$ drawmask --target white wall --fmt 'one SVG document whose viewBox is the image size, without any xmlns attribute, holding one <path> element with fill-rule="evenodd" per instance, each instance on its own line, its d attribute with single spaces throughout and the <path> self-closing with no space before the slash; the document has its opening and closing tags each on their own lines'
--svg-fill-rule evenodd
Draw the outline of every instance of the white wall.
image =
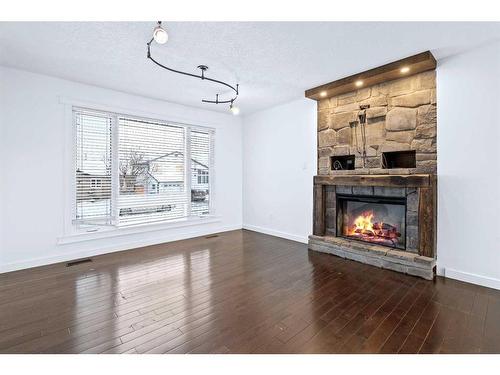
<svg viewBox="0 0 500 375">
<path fill-rule="evenodd" d="M 4 167 L 3 154 L 2 150 L 4 149 L 4 141 L 5 135 L 4 137 L 3 131 L 5 124 L 3 117 L 3 112 L 1 109 L 1 105 L 3 98 L 2 92 L 4 91 L 2 86 L 0 83 L 0 250 L 3 249 L 3 234 L 4 228 L 3 224 L 4 210 L 3 200 L 4 202 L 3 183 L 4 178 L 3 173 Z"/>
<path fill-rule="evenodd" d="M 245 228 L 279 236 L 307 243 L 307 237 L 312 231 L 312 203 L 313 177 L 316 173 L 316 102 L 304 98 L 260 112 L 244 118 L 243 134 L 243 223 Z"/>
<path fill-rule="evenodd" d="M 500 232 L 498 225 L 500 210 L 500 63 L 500 44 L 496 43 L 439 61 L 437 75 L 438 135 L 438 272 L 447 276 L 500 289 Z"/>
<path fill-rule="evenodd" d="M 0 226 L 4 236 L 0 244 L 0 271 L 5 271 L 145 245 L 240 228 L 242 223 L 241 132 L 241 120 L 230 115 L 203 110 L 127 94 L 13 69 L 0 67 L 0 113 L 1 129 L 0 152 L 1 202 Z M 61 245 L 57 245 L 57 238 L 63 234 L 64 184 L 64 127 L 70 125 L 64 122 L 64 109 L 59 100 L 60 96 L 73 99 L 154 114 L 162 118 L 216 128 L 215 170 L 216 178 L 215 205 L 220 222 L 118 237 Z"/>
</svg>

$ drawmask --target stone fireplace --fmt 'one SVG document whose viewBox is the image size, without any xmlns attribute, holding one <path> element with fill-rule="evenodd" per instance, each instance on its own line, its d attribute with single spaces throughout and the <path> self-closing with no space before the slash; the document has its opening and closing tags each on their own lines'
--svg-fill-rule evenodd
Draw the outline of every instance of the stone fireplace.
<svg viewBox="0 0 500 375">
<path fill-rule="evenodd" d="M 314 228 L 309 240 L 309 249 L 324 252 L 373 265 L 430 279 L 434 277 L 435 260 L 437 159 L 436 140 L 437 131 L 436 110 L 435 62 L 430 53 L 424 53 L 310 90 L 314 94 L 310 96 L 318 101 L 318 174 L 314 179 Z M 423 56 L 431 62 L 427 65 L 413 70 L 413 74 L 401 78 L 398 74 L 401 67 Z M 359 77 L 371 77 L 372 85 L 357 89 L 352 88 L 362 81 Z M 338 92 L 338 82 L 342 82 L 343 92 Z M 349 87 L 349 78 L 352 78 L 353 85 Z"/>
</svg>

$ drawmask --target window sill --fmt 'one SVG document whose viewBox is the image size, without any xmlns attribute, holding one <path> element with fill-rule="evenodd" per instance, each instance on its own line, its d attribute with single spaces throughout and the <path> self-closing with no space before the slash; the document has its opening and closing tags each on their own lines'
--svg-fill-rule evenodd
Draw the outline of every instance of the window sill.
<svg viewBox="0 0 500 375">
<path fill-rule="evenodd" d="M 100 228 L 99 230 L 90 232 L 78 232 L 62 236 L 57 238 L 57 244 L 61 245 L 94 240 L 128 235 L 151 232 L 198 225 L 216 223 L 221 221 L 220 217 L 212 216 L 208 216 L 206 217 L 198 217 L 181 219 L 165 223 L 144 224 L 122 227 L 118 227 Z"/>
</svg>

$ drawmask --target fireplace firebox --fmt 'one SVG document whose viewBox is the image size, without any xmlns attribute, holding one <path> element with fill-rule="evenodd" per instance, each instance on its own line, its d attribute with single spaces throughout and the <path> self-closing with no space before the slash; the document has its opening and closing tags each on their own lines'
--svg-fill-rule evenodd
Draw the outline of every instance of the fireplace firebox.
<svg viewBox="0 0 500 375">
<path fill-rule="evenodd" d="M 406 198 L 343 195 L 337 194 L 337 236 L 376 244 L 404 250 L 406 249 Z"/>
</svg>

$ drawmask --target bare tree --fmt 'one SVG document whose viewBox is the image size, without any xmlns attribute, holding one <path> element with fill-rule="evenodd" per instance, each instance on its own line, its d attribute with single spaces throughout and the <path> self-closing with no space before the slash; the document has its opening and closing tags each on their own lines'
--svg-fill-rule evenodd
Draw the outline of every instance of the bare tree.
<svg viewBox="0 0 500 375">
<path fill-rule="evenodd" d="M 128 155 L 125 159 L 120 160 L 119 166 L 120 182 L 120 190 L 122 193 L 133 192 L 134 190 L 138 175 L 144 175 L 149 172 L 155 172 L 151 168 L 150 162 L 145 159 L 145 155 L 143 153 L 135 151 L 130 151 Z"/>
</svg>

